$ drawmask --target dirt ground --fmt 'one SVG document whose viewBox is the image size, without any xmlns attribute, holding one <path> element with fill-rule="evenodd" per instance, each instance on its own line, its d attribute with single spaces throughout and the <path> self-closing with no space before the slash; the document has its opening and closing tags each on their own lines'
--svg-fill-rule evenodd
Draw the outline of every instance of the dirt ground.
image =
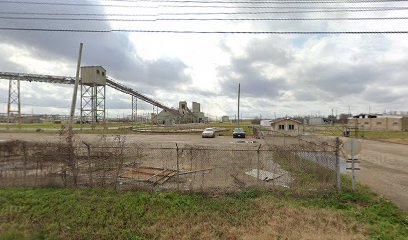
<svg viewBox="0 0 408 240">
<path fill-rule="evenodd" d="M 358 182 L 368 185 L 376 192 L 386 197 L 396 203 L 400 207 L 408 212 L 408 145 L 390 143 L 368 140 L 360 140 L 362 144 L 362 150 L 359 157 L 360 161 L 361 171 L 358 171 L 356 177 Z"/>
<path fill-rule="evenodd" d="M 390 143 L 367 140 L 361 140 L 362 144 L 362 151 L 359 156 L 361 171 L 357 171 L 357 181 L 369 186 L 375 191 L 391 200 L 408 212 L 408 145 Z M 234 139 L 230 136 L 219 136 L 213 139 L 204 139 L 199 135 L 149 135 L 135 134 L 133 135 L 126 135 L 126 142 L 139 142 L 155 144 L 177 144 L 181 145 L 186 144 L 217 146 L 229 146 L 243 144 L 238 141 L 256 141 L 256 143 L 248 143 L 255 145 L 263 144 L 262 140 L 252 138 L 240 139 Z M 0 133 L 0 141 L 5 140 L 16 140 L 53 142 L 63 139 L 56 134 L 30 133 Z M 91 142 L 99 140 L 101 135 L 91 134 L 85 134 L 78 137 L 82 140 Z M 114 138 L 114 135 L 107 135 L 107 138 Z"/>
<path fill-rule="evenodd" d="M 126 135 L 126 142 L 130 143 L 135 142 L 147 143 L 170 144 L 175 143 L 182 144 L 215 145 L 230 145 L 235 144 L 240 141 L 260 141 L 259 139 L 255 139 L 250 137 L 243 139 L 236 139 L 231 136 L 218 136 L 215 138 L 202 138 L 201 135 L 195 134 L 197 135 L 159 135 L 135 134 L 130 135 Z M 14 140 L 33 141 L 52 142 L 60 140 L 63 140 L 63 138 L 57 134 L 35 133 L 0 133 L 0 140 Z M 97 141 L 102 137 L 98 134 L 83 134 L 76 137 L 82 140 L 90 142 Z M 115 139 L 115 135 L 106 134 L 106 138 Z"/>
</svg>

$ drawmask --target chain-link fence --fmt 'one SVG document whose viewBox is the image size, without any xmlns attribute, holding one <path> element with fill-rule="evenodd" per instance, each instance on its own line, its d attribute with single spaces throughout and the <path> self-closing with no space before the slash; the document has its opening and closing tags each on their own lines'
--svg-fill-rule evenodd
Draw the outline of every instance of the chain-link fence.
<svg viewBox="0 0 408 240">
<path fill-rule="evenodd" d="M 320 192 L 334 189 L 336 185 L 336 163 L 337 149 L 329 144 L 318 144 L 304 140 L 296 140 L 298 144 L 272 144 L 266 133 L 265 141 L 253 142 L 247 144 L 226 146 L 205 146 L 182 144 L 170 144 L 162 145 L 130 142 L 126 142 L 124 138 L 119 136 L 112 141 L 103 140 L 96 143 L 76 142 L 72 147 L 65 143 L 33 143 L 14 141 L 0 143 L 0 186 L 11 186 L 107 187 L 118 189 L 131 189 L 206 192 L 231 192 L 257 188 L 266 190 L 281 189 L 289 189 L 299 192 L 306 192 L 313 191 Z M 288 137 L 283 141 L 292 142 L 296 141 Z"/>
</svg>

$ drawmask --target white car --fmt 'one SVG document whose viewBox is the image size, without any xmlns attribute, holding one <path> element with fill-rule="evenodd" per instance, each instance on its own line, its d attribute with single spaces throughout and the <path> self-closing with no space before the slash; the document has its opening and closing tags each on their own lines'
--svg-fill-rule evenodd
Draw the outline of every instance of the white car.
<svg viewBox="0 0 408 240">
<path fill-rule="evenodd" d="M 214 138 L 215 136 L 215 129 L 213 128 L 206 128 L 202 133 L 202 138 L 211 137 L 209 138 Z"/>
</svg>

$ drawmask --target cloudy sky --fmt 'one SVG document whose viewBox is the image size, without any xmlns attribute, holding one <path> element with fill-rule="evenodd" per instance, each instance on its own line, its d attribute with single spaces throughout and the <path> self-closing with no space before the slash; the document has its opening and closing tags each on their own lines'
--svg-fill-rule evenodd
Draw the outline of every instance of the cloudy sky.
<svg viewBox="0 0 408 240">
<path fill-rule="evenodd" d="M 408 47 L 407 34 L 293 34 L 299 32 L 407 31 L 408 4 L 403 1 L 330 1 L 318 3 L 308 0 L 304 3 L 283 1 L 229 1 L 167 0 L 145 1 L 120 0 L 100 1 L 27 0 L 23 1 L 0 1 L 0 72 L 15 72 L 67 76 L 74 76 L 79 43 L 84 42 L 82 65 L 100 65 L 107 69 L 108 76 L 171 107 L 177 107 L 180 100 L 201 102 L 203 111 L 213 118 L 227 115 L 234 117 L 236 110 L 238 83 L 241 83 L 241 110 L 244 118 L 281 116 L 327 114 L 332 111 L 357 113 L 370 111 L 379 113 L 392 110 L 408 111 Z M 22 113 L 54 113 L 67 114 L 72 94 L 72 86 L 22 82 Z M 106 104 L 110 116 L 131 114 L 131 97 L 108 88 Z M 0 112 L 6 112 L 8 82 L 0 79 Z M 14 30 L 21 29 L 41 29 L 90 31 L 123 30 L 105 33 Z M 153 111 L 150 105 L 141 103 L 138 108 L 146 113 Z M 274 34 L 273 32 L 288 32 L 292 34 Z"/>
</svg>

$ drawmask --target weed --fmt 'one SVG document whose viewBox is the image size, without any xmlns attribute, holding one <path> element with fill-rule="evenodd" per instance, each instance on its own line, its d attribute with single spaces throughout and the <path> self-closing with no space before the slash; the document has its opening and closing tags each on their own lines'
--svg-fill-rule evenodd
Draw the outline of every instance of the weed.
<svg viewBox="0 0 408 240">
<path fill-rule="evenodd" d="M 35 238 L 52 239 L 56 238 L 77 239 L 122 238 L 133 239 L 172 238 L 226 238 L 257 230 L 250 230 L 261 228 L 275 219 L 280 219 L 278 229 L 285 229 L 280 235 L 296 237 L 299 232 L 309 228 L 317 228 L 316 232 L 323 234 L 338 231 L 358 238 L 359 234 L 365 234 L 374 239 L 406 239 L 408 234 L 406 214 L 389 202 L 365 190 L 355 193 L 349 192 L 328 194 L 324 196 L 295 196 L 291 194 L 250 191 L 215 197 L 201 195 L 155 192 L 119 192 L 103 189 L 50 189 L 2 188 L 0 194 L 0 239 L 28 239 Z M 311 219 L 294 226 L 292 221 L 305 221 Z M 330 224 L 322 225 L 327 220 Z M 322 219 L 315 221 L 317 216 Z"/>
</svg>

